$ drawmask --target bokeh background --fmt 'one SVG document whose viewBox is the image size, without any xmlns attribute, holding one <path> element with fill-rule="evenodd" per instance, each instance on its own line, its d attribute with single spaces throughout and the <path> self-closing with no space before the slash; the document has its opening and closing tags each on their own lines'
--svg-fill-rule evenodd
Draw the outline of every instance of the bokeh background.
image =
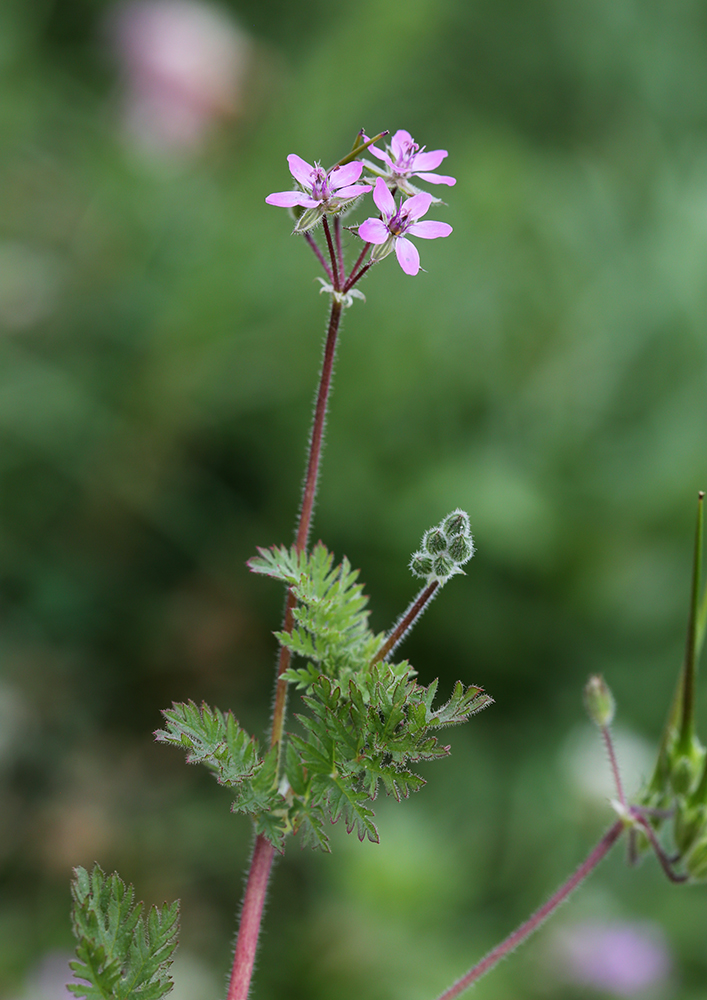
<svg viewBox="0 0 707 1000">
<path fill-rule="evenodd" d="M 357 131 L 406 128 L 424 145 L 450 150 L 444 169 L 459 179 L 436 216 L 454 224 L 453 237 L 420 246 L 427 273 L 409 279 L 389 257 L 362 283 L 368 301 L 348 311 L 341 341 L 314 534 L 362 569 L 376 630 L 388 627 L 416 590 L 405 564 L 425 528 L 459 505 L 470 511 L 479 554 L 428 611 L 405 648 L 423 680 L 479 682 L 497 699 L 494 707 L 451 735 L 452 757 L 427 768 L 428 786 L 403 805 L 379 801 L 380 847 L 336 834 L 331 857 L 290 846 L 272 885 L 254 995 L 262 999 L 429 1000 L 540 903 L 582 859 L 612 818 L 603 752 L 582 713 L 581 688 L 589 672 L 603 671 L 620 702 L 616 739 L 630 785 L 646 775 L 680 662 L 686 618 L 696 492 L 707 483 L 707 4 L 702 0 L 363 0 L 356 4 L 238 0 L 214 6 L 194 0 L 5 0 L 0 10 L 2 226 L 0 252 L 0 996 L 5 1000 L 59 1000 L 71 948 L 68 883 L 72 865 L 116 867 L 148 903 L 181 897 L 183 926 L 174 1000 L 220 999 L 251 840 L 247 821 L 229 814 L 229 793 L 150 738 L 164 706 L 188 697 L 229 708 L 258 736 L 266 730 L 282 595 L 273 582 L 249 576 L 244 562 L 256 547 L 291 540 L 327 304 L 317 294 L 316 262 L 282 210 L 264 205 L 265 194 L 288 187 L 287 153 L 332 163 L 348 150 Z M 703 1000 L 707 994 L 707 889 L 669 887 L 652 860 L 631 872 L 618 851 L 551 925 L 475 990 L 479 999 L 650 996 Z"/>
</svg>

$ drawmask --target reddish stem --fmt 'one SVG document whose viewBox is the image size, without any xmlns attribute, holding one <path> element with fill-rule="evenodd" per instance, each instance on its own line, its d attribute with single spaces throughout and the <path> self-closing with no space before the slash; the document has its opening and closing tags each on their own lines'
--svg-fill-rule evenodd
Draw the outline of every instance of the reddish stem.
<svg viewBox="0 0 707 1000">
<path fill-rule="evenodd" d="M 345 273 L 342 246 L 340 217 L 336 216 L 334 218 L 334 227 L 336 247 L 337 258 L 339 273 L 343 278 Z"/>
<path fill-rule="evenodd" d="M 322 221 L 330 257 L 333 276 L 333 286 L 336 291 L 340 291 L 339 274 L 336 255 L 326 215 L 323 215 Z"/>
<path fill-rule="evenodd" d="M 440 585 L 438 580 L 434 580 L 421 591 L 401 617 L 384 643 L 373 658 L 371 665 L 381 662 L 399 643 L 425 609 L 430 600 L 434 597 Z"/>
<path fill-rule="evenodd" d="M 343 291 L 346 292 L 353 286 L 371 265 L 370 264 L 363 268 L 359 274 L 356 273 L 358 268 L 360 267 L 371 245 L 370 243 L 366 243 L 351 271 L 349 276 L 344 285 Z"/>
<path fill-rule="evenodd" d="M 325 272 L 329 280 L 333 285 L 333 276 L 331 270 L 324 257 L 319 247 L 310 232 L 305 232 L 304 235 L 305 239 L 315 254 L 318 260 Z"/>
<path fill-rule="evenodd" d="M 248 875 L 227 1000 L 246 1000 L 250 986 L 266 891 L 275 848 L 261 835 L 257 835 Z M 307 544 L 316 492 L 324 429 L 337 340 L 342 311 L 341 302 L 333 298 L 309 446 L 309 455 L 295 544 L 298 551 L 303 551 Z M 271 736 L 271 747 L 281 742 L 284 724 L 287 690 L 288 685 L 282 676 L 289 666 L 291 655 L 288 649 L 281 647 L 279 657 Z M 294 624 L 293 610 L 297 601 L 290 589 L 287 598 L 283 627 L 284 632 L 291 632 Z"/>
<path fill-rule="evenodd" d="M 442 994 L 437 1000 L 452 1000 L 474 983 L 530 936 L 579 885 L 597 866 L 617 841 L 624 829 L 624 824 L 620 819 L 611 827 L 588 857 L 576 871 L 556 892 L 551 898 L 514 932 L 485 956 L 481 961 Z"/>
<path fill-rule="evenodd" d="M 601 731 L 608 757 L 616 788 L 618 799 L 625 810 L 627 806 L 613 742 L 608 726 L 602 726 Z"/>
<path fill-rule="evenodd" d="M 238 934 L 234 960 L 227 996 L 227 1000 L 247 1000 L 254 963 L 267 886 L 275 851 L 271 843 L 259 834 L 256 839 L 248 877 Z"/>
</svg>

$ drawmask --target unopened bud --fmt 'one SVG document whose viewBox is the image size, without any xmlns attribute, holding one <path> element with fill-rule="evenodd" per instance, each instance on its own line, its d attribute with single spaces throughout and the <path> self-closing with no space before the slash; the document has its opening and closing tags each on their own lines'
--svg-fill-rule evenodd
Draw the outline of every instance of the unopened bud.
<svg viewBox="0 0 707 1000">
<path fill-rule="evenodd" d="M 423 547 L 432 555 L 438 555 L 445 552 L 447 548 L 447 538 L 440 528 L 436 527 L 429 530 L 425 535 L 423 539 Z"/>
<path fill-rule="evenodd" d="M 450 540 L 447 550 L 448 555 L 458 564 L 465 564 L 473 555 L 474 551 L 472 539 L 462 535 L 458 535 Z"/>
<path fill-rule="evenodd" d="M 461 509 L 457 509 L 448 515 L 442 523 L 442 530 L 450 537 L 455 535 L 468 534 L 470 530 L 469 518 L 467 513 Z"/>
<path fill-rule="evenodd" d="M 432 557 L 418 551 L 411 557 L 410 568 L 411 572 L 416 576 L 426 578 L 433 572 L 433 561 Z"/>
<path fill-rule="evenodd" d="M 615 710 L 615 702 L 612 694 L 601 675 L 592 675 L 584 688 L 584 704 L 590 719 L 600 728 L 604 728 L 610 725 L 613 719 Z"/>
<path fill-rule="evenodd" d="M 455 570 L 455 564 L 450 559 L 445 556 L 438 556 L 433 563 L 433 571 L 436 577 L 441 578 L 445 578 L 451 575 Z"/>
</svg>

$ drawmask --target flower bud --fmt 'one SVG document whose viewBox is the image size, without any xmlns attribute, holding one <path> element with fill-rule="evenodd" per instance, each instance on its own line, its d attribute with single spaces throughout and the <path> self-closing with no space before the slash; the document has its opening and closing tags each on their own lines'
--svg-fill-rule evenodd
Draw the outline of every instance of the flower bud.
<svg viewBox="0 0 707 1000">
<path fill-rule="evenodd" d="M 433 568 L 434 574 L 439 578 L 444 578 L 450 576 L 455 570 L 455 564 L 450 559 L 443 555 L 439 555 L 434 559 Z"/>
<path fill-rule="evenodd" d="M 447 548 L 447 540 L 445 535 L 439 527 L 428 529 L 423 539 L 423 547 L 432 555 L 437 555 L 445 552 Z"/>
<path fill-rule="evenodd" d="M 588 681 L 584 689 L 584 704 L 590 719 L 600 728 L 604 728 L 610 725 L 613 719 L 615 710 L 615 702 L 612 694 L 601 675 L 593 675 Z"/>
<path fill-rule="evenodd" d="M 433 561 L 432 557 L 422 552 L 418 551 L 413 554 L 410 564 L 410 571 L 416 576 L 426 578 L 433 572 Z"/>
<path fill-rule="evenodd" d="M 469 518 L 467 513 L 461 509 L 457 509 L 448 515 L 442 523 L 442 529 L 449 537 L 457 535 L 469 534 L 470 530 Z"/>
<path fill-rule="evenodd" d="M 472 556 L 474 551 L 472 539 L 459 535 L 450 540 L 447 550 L 448 556 L 458 564 L 466 563 Z"/>
</svg>

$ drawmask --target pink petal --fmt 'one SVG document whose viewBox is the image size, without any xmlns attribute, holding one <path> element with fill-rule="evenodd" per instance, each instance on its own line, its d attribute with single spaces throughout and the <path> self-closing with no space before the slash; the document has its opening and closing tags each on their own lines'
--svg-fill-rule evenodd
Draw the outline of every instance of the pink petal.
<svg viewBox="0 0 707 1000">
<path fill-rule="evenodd" d="M 421 152 L 416 155 L 414 159 L 414 169 L 416 172 L 421 171 L 429 171 L 434 170 L 439 166 L 442 161 L 449 153 L 445 150 L 437 150 L 428 152 Z"/>
<path fill-rule="evenodd" d="M 432 202 L 432 196 L 426 193 L 420 193 L 408 199 L 403 206 L 403 211 L 406 217 L 415 221 L 425 214 L 429 209 Z"/>
<path fill-rule="evenodd" d="M 370 185 L 356 184 L 345 188 L 343 188 L 335 192 L 336 199 L 343 200 L 349 200 L 360 196 L 372 190 Z"/>
<path fill-rule="evenodd" d="M 401 267 L 406 274 L 415 276 L 418 272 L 420 267 L 419 253 L 413 244 L 408 240 L 400 236 L 396 241 L 395 250 L 398 261 Z"/>
<path fill-rule="evenodd" d="M 351 185 L 358 180 L 363 168 L 363 163 L 359 161 L 354 161 L 350 163 L 336 168 L 330 172 L 329 177 L 330 186 L 335 190 L 342 187 Z"/>
<path fill-rule="evenodd" d="M 374 146 L 370 146 L 367 151 L 371 153 L 379 159 L 384 161 L 387 166 L 392 168 L 392 162 L 388 154 L 378 149 Z"/>
<path fill-rule="evenodd" d="M 315 207 L 320 204 L 302 192 L 289 191 L 285 192 L 274 193 L 266 197 L 265 201 L 268 204 L 280 207 L 291 207 L 298 205 L 305 207 Z"/>
<path fill-rule="evenodd" d="M 432 173 L 416 173 L 414 175 L 430 183 L 437 184 L 445 184 L 449 186 L 454 186 L 456 183 L 456 179 L 450 176 L 440 175 Z"/>
<path fill-rule="evenodd" d="M 378 178 L 376 181 L 373 197 L 374 202 L 383 215 L 389 218 L 395 214 L 396 210 L 396 204 L 385 182 L 382 178 Z M 431 204 L 431 196 L 427 196 L 430 200 Z"/>
<path fill-rule="evenodd" d="M 405 130 L 398 130 L 392 138 L 390 145 L 391 150 L 395 159 L 399 159 L 404 153 L 408 145 L 413 142 L 412 136 Z"/>
<path fill-rule="evenodd" d="M 450 235 L 453 230 L 451 225 L 441 222 L 437 222 L 430 220 L 420 222 L 416 222 L 406 230 L 411 235 L 426 239 L 433 239 Z"/>
<path fill-rule="evenodd" d="M 303 186 L 311 190 L 312 186 L 312 175 L 314 168 L 301 158 L 295 154 L 291 154 L 287 156 L 290 171 L 295 180 Z"/>
<path fill-rule="evenodd" d="M 388 238 L 390 234 L 386 226 L 381 220 L 374 218 L 370 218 L 358 226 L 358 235 L 367 242 L 378 245 L 384 243 Z"/>
</svg>

